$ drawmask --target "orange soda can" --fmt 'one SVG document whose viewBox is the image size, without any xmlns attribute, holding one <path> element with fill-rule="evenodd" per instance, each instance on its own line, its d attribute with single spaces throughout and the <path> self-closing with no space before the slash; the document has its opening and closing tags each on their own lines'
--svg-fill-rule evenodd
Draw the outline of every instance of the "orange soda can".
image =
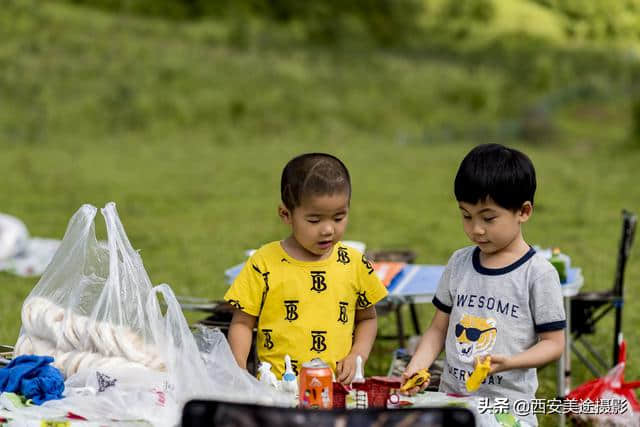
<svg viewBox="0 0 640 427">
<path fill-rule="evenodd" d="M 329 409 L 332 407 L 333 397 L 333 375 L 331 367 L 319 358 L 315 358 L 310 361 L 302 364 L 299 379 L 299 399 L 301 408 Z"/>
</svg>

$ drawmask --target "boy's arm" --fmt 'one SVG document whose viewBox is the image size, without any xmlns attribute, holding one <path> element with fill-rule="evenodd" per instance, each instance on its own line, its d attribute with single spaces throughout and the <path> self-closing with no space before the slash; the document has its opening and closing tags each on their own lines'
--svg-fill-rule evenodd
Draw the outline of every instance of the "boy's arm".
<svg viewBox="0 0 640 427">
<path fill-rule="evenodd" d="M 564 330 L 557 330 L 538 334 L 539 341 L 530 348 L 523 352 L 514 355 L 510 357 L 499 355 L 491 355 L 491 373 L 514 369 L 523 369 L 539 367 L 553 361 L 557 360 L 563 354 L 565 343 L 565 337 Z"/>
<path fill-rule="evenodd" d="M 449 325 L 450 315 L 453 305 L 452 287 L 457 281 L 453 279 L 454 271 L 459 263 L 458 259 L 464 255 L 466 249 L 462 249 L 453 253 L 448 262 L 440 278 L 436 292 L 433 299 L 433 303 L 436 309 L 430 325 L 422 337 L 415 352 L 405 370 L 403 374 L 403 383 L 414 374 L 423 369 L 428 369 L 441 352 L 444 346 Z M 424 389 L 429 384 L 426 381 L 420 388 Z M 415 387 L 413 393 L 418 389 Z"/>
<path fill-rule="evenodd" d="M 360 355 L 364 364 L 368 358 L 377 334 L 377 313 L 373 305 L 365 309 L 356 310 L 354 322 L 354 338 L 351 350 L 347 356 L 336 364 L 337 381 L 345 384 L 349 384 L 355 374 L 355 361 L 357 356 Z"/>
<path fill-rule="evenodd" d="M 247 359 L 251 348 L 253 332 L 253 329 L 256 323 L 257 317 L 248 314 L 238 309 L 235 309 L 233 315 L 231 323 L 229 328 L 228 339 L 233 355 L 237 363 L 241 368 L 246 369 Z"/>
<path fill-rule="evenodd" d="M 528 349 L 520 353 L 509 356 L 497 354 L 491 356 L 491 373 L 499 372 L 512 369 L 525 369 L 538 367 L 558 359 L 563 354 L 565 343 L 565 337 L 566 315 L 564 311 L 563 298 L 557 271 L 552 266 L 546 265 L 543 273 L 537 276 L 530 287 L 531 298 L 530 302 L 535 328 L 543 328 L 542 331 L 537 330 L 538 342 Z M 548 326 L 552 326 L 554 330 L 549 330 Z"/>
<path fill-rule="evenodd" d="M 437 308 L 435 314 L 429 327 L 422 337 L 414 355 L 407 366 L 403 375 L 407 378 L 411 377 L 414 373 L 422 369 L 429 368 L 434 361 L 443 349 L 446 337 L 449 321 L 449 314 L 444 312 Z"/>
<path fill-rule="evenodd" d="M 354 323 L 355 323 L 354 332 L 354 341 L 350 353 L 361 356 L 364 364 L 368 358 L 377 334 L 377 315 L 375 306 L 370 306 L 368 308 L 356 311 Z"/>
</svg>

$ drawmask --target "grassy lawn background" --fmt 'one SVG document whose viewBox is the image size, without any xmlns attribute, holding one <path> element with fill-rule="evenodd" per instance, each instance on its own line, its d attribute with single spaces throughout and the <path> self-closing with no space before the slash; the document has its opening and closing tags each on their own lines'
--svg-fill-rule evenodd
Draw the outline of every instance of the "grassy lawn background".
<svg viewBox="0 0 640 427">
<path fill-rule="evenodd" d="M 228 43 L 224 27 L 119 17 L 65 5 L 49 4 L 33 9 L 30 2 L 12 1 L 0 15 L 0 161 L 5 189 L 0 194 L 0 211 L 22 218 L 33 236 L 61 238 L 72 214 L 85 202 L 100 206 L 114 200 L 133 246 L 139 250 L 153 283 L 169 283 L 177 294 L 220 299 L 225 289 L 223 270 L 244 260 L 244 250 L 287 235 L 276 214 L 281 167 L 293 156 L 306 151 L 327 151 L 344 159 L 353 177 L 352 207 L 346 238 L 366 242 L 369 248 L 410 248 L 418 253 L 417 263 L 445 263 L 454 250 L 467 244 L 453 194 L 453 178 L 460 160 L 473 145 L 494 140 L 526 151 L 536 166 L 539 184 L 534 215 L 523 231 L 528 243 L 561 247 L 583 271 L 586 289 L 607 289 L 612 285 L 622 208 L 640 211 L 640 145 L 629 140 L 632 97 L 625 90 L 626 67 L 613 79 L 607 70 L 591 75 L 585 72 L 571 80 L 590 88 L 594 94 L 554 105 L 546 119 L 551 130 L 541 138 L 525 140 L 516 128 L 530 106 L 551 105 L 554 94 L 566 94 L 568 85 L 552 68 L 546 83 L 539 87 L 504 64 L 474 62 L 461 56 L 429 52 L 335 50 L 295 45 L 288 47 L 259 43 L 238 47 Z M 628 263 L 624 327 L 630 360 L 626 378 L 640 379 L 639 293 L 640 251 L 636 246 Z M 0 307 L 0 343 L 14 343 L 19 331 L 21 303 L 37 281 L 0 273 L 3 295 Z M 367 371 L 372 374 L 386 373 L 392 346 L 379 341 Z M 539 397 L 555 397 L 555 365 L 540 370 Z M 595 346 L 610 355 L 612 318 L 600 323 Z M 591 378 L 574 360 L 574 386 Z M 427 304 L 420 307 L 423 330 L 427 325 L 434 308 Z M 392 317 L 380 319 L 381 333 L 392 331 Z M 104 237 L 104 225 L 98 221 L 98 235 Z"/>
</svg>

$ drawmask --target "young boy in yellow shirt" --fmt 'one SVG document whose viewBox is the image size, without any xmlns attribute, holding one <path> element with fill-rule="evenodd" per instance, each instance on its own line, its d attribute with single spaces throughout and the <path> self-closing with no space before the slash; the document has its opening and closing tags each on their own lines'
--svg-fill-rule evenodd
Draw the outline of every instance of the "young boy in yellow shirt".
<svg viewBox="0 0 640 427">
<path fill-rule="evenodd" d="M 298 372 L 301 365 L 314 358 L 321 358 L 335 371 L 337 381 L 348 384 L 355 374 L 356 356 L 361 356 L 364 363 L 368 359 L 377 331 L 375 304 L 387 295 L 387 290 L 381 283 L 368 260 L 358 251 L 340 243 L 347 226 L 350 205 L 351 187 L 349 172 L 341 160 L 328 154 L 312 153 L 300 155 L 289 161 L 282 172 L 281 187 L 281 203 L 278 208 L 278 213 L 283 222 L 290 226 L 291 234 L 283 240 L 267 243 L 252 255 L 224 297 L 235 309 L 229 332 L 230 347 L 238 364 L 245 369 L 252 342 L 252 332 L 257 323 L 257 354 L 260 361 L 269 362 L 278 379 L 283 376 L 285 355 L 290 355 L 294 371 Z"/>
</svg>

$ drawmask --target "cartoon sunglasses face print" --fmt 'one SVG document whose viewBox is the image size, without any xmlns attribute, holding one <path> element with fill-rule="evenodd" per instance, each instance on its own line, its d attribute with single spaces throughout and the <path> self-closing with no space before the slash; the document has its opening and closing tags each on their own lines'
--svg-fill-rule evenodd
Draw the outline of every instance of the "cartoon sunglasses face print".
<svg viewBox="0 0 640 427">
<path fill-rule="evenodd" d="M 460 324 L 456 324 L 455 331 L 456 337 L 460 337 L 465 330 L 467 339 L 473 342 L 477 341 L 483 333 L 493 330 L 497 329 L 494 327 L 483 330 L 471 327 L 465 327 Z"/>
</svg>

